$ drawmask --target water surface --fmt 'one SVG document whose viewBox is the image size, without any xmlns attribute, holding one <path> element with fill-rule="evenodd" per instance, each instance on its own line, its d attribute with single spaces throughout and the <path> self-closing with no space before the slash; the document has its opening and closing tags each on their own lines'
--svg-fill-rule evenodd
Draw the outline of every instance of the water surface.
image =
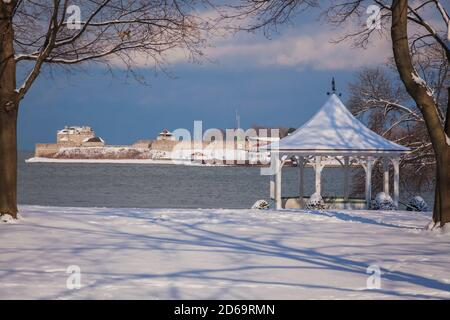
<svg viewBox="0 0 450 320">
<path fill-rule="evenodd" d="M 256 167 L 209 167 L 162 165 L 134 164 L 50 163 L 24 163 L 25 158 L 33 157 L 31 153 L 19 153 L 18 200 L 20 204 L 55 206 L 112 207 L 181 208 L 249 208 L 256 200 L 269 198 L 269 177 L 260 175 L 260 169 Z M 343 171 L 338 169 L 325 168 L 322 177 L 323 194 L 330 196 L 343 195 Z M 294 196 L 298 194 L 298 168 L 284 168 L 283 173 L 283 196 Z M 313 169 L 305 169 L 305 194 L 313 193 Z M 431 204 L 432 198 L 429 194 L 426 200 Z M 402 198 L 407 199 L 408 195 L 402 194 Z"/>
</svg>

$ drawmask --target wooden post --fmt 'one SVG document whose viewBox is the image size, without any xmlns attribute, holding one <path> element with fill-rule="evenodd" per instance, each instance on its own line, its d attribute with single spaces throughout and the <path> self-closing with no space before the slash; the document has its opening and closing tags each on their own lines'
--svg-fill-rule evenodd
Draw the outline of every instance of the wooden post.
<svg viewBox="0 0 450 320">
<path fill-rule="evenodd" d="M 303 199 L 304 193 L 304 157 L 302 156 L 301 155 L 298 159 L 299 173 L 299 200 L 300 208 L 302 208 Z"/>
<path fill-rule="evenodd" d="M 278 154 L 277 153 L 275 160 L 276 164 L 275 169 L 276 169 L 275 180 L 275 198 L 276 210 L 278 210 L 282 209 L 281 189 L 282 175 L 281 177 L 282 172 L 281 161 Z"/>
<path fill-rule="evenodd" d="M 276 186 L 275 181 L 276 169 L 276 165 L 277 153 L 271 151 L 270 156 L 270 167 L 266 168 L 265 167 L 261 168 L 261 175 L 269 175 L 270 177 L 270 183 L 269 187 L 270 199 L 275 200 L 276 200 Z"/>
<path fill-rule="evenodd" d="M 366 208 L 369 209 L 370 209 L 371 205 L 372 191 L 371 181 L 373 162 L 373 158 L 371 157 L 367 157 L 365 170 L 366 172 L 366 183 L 365 187 L 366 195 Z"/>
<path fill-rule="evenodd" d="M 275 195 L 275 177 L 276 176 L 272 175 L 270 177 L 270 199 L 275 200 L 276 196 Z"/>
<path fill-rule="evenodd" d="M 392 161 L 394 169 L 394 196 L 393 198 L 394 204 L 398 209 L 399 199 L 399 158 L 393 158 Z"/>
<path fill-rule="evenodd" d="M 315 193 L 321 195 L 321 172 L 323 167 L 322 165 L 321 156 L 316 156 L 315 159 L 315 166 L 314 164 L 315 172 Z"/>
<path fill-rule="evenodd" d="M 348 156 L 344 156 L 344 201 L 347 202 L 348 202 L 349 198 L 349 164 L 350 166 L 349 158 Z"/>
<path fill-rule="evenodd" d="M 389 160 L 387 159 L 383 159 L 383 171 L 384 169 L 383 176 L 383 192 L 387 194 L 389 194 Z"/>
</svg>

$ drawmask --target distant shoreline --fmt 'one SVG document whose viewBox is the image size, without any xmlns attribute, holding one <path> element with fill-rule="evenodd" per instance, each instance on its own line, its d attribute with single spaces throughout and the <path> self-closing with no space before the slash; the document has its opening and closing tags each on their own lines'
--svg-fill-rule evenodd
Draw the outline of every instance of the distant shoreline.
<svg viewBox="0 0 450 320">
<path fill-rule="evenodd" d="M 51 158 L 37 157 L 33 157 L 25 160 L 26 163 L 92 163 L 115 164 L 146 164 L 169 165 L 174 165 L 197 166 L 229 166 L 226 164 L 203 164 L 201 163 L 183 160 L 167 160 L 157 159 L 159 160 L 151 159 L 61 159 Z"/>
</svg>

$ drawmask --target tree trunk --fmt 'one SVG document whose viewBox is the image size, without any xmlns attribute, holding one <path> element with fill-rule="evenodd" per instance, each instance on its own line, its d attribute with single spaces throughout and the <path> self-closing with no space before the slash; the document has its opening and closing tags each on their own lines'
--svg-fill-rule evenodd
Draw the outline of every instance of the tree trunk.
<svg viewBox="0 0 450 320">
<path fill-rule="evenodd" d="M 440 209 L 440 196 L 439 179 L 439 175 L 436 167 L 435 190 L 435 195 L 433 213 L 433 221 L 436 222 L 440 221 L 441 212 Z"/>
<path fill-rule="evenodd" d="M 16 89 L 16 79 L 15 75 L 16 69 L 14 58 L 14 50 L 13 41 L 14 37 L 11 14 L 14 1 L 10 4 L 6 4 L 0 1 L 0 214 L 9 214 L 17 219 L 17 139 L 16 135 L 18 108 L 18 101 Z"/>
<path fill-rule="evenodd" d="M 440 222 L 441 227 L 445 224 L 450 222 L 450 188 L 449 184 L 450 180 L 450 147 L 446 146 L 437 156 L 437 179 L 439 195 L 438 194 L 439 202 L 439 207 L 438 212 L 433 214 L 433 218 L 434 222 Z"/>
<path fill-rule="evenodd" d="M 439 201 L 439 209 L 434 211 L 433 219 L 435 223 L 439 222 L 441 226 L 450 221 L 450 217 L 449 172 L 448 167 L 450 164 L 450 149 L 447 141 L 444 127 L 441 123 L 436 104 L 425 82 L 419 76 L 413 65 L 409 48 L 407 26 L 408 0 L 393 0 L 392 5 L 392 18 L 391 35 L 393 47 L 394 57 L 397 69 L 409 95 L 414 99 L 418 107 L 423 115 L 436 157 L 438 194 L 435 198 Z"/>
<path fill-rule="evenodd" d="M 436 170 L 436 180 L 435 197 L 435 201 L 433 213 L 433 221 L 442 223 L 447 218 L 442 217 L 441 213 L 440 186 L 439 188 L 440 183 L 440 179 L 438 170 Z M 446 135 L 450 137 L 450 86 L 447 90 L 447 104 L 446 117 L 444 127 L 444 131 Z M 449 168 L 448 157 L 450 152 L 447 147 L 447 160 L 443 160 L 448 162 L 443 164 L 444 168 Z M 450 179 L 447 177 L 447 188 L 450 189 L 449 182 L 450 184 Z"/>
</svg>

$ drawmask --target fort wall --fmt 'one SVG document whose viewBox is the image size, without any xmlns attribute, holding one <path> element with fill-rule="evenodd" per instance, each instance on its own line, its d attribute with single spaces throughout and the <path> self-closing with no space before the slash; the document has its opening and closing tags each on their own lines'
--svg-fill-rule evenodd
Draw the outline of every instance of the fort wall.
<svg viewBox="0 0 450 320">
<path fill-rule="evenodd" d="M 197 157 L 211 157 L 217 159 L 229 159 L 246 157 L 245 153 L 251 148 L 249 141 L 225 141 L 212 139 L 208 139 L 204 141 L 184 141 L 174 140 L 167 138 L 160 138 L 156 140 L 139 140 L 130 145 L 105 145 L 105 143 L 101 138 L 95 137 L 94 131 L 89 127 L 67 127 L 57 132 L 57 143 L 42 143 L 36 144 L 35 151 L 35 157 L 60 158 L 69 157 L 119 157 L 156 158 L 154 159 L 170 158 L 171 156 L 184 158 Z"/>
<path fill-rule="evenodd" d="M 58 144 L 54 143 L 41 143 L 35 145 L 35 157 L 52 157 L 59 151 L 60 147 Z"/>
</svg>

